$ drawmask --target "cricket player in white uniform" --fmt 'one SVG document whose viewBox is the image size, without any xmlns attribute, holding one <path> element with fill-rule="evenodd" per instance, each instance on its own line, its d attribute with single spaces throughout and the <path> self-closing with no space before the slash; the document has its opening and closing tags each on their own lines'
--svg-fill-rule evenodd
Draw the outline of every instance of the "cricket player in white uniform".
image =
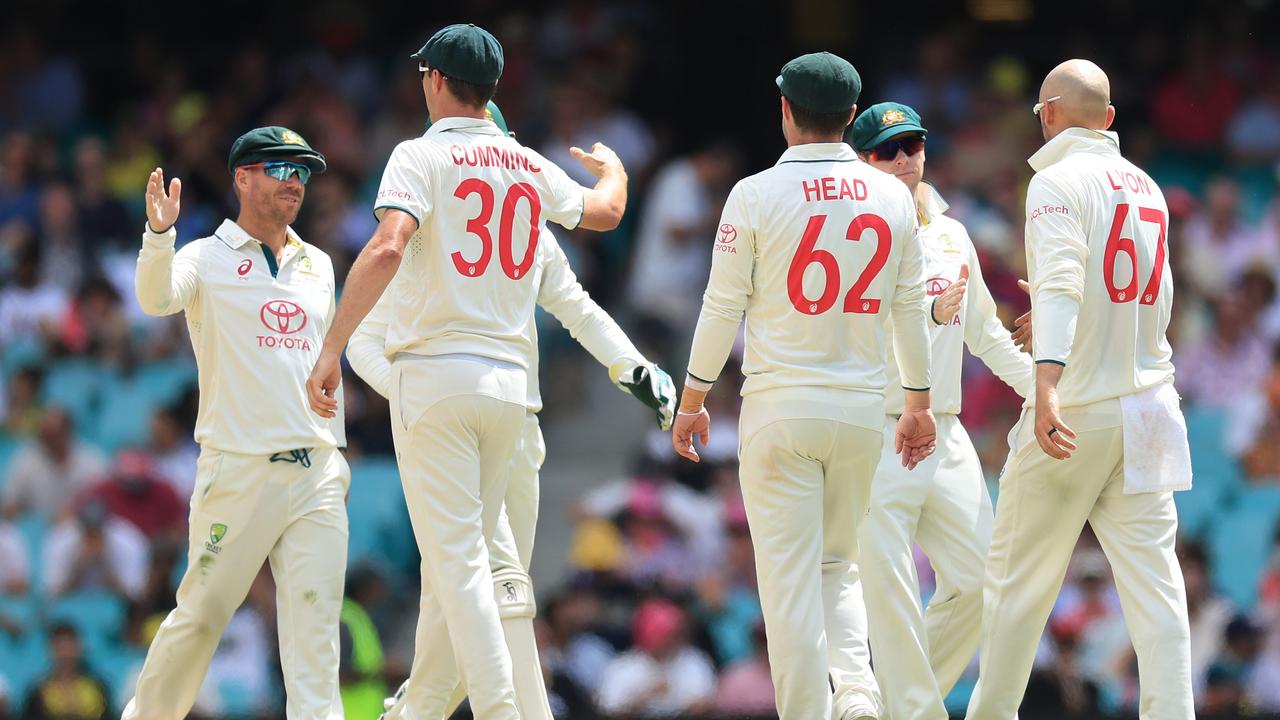
<svg viewBox="0 0 1280 720">
<path fill-rule="evenodd" d="M 436 33 L 418 53 L 426 104 L 433 124 L 422 137 L 399 144 L 387 164 L 376 204 L 379 227 L 349 272 L 340 306 L 307 386 L 313 410 L 328 417 L 335 413 L 341 354 L 360 321 L 367 315 L 403 262 L 412 280 L 393 291 L 385 352 L 392 357 L 391 394 L 392 426 L 406 499 L 422 558 L 422 598 L 410 689 L 423 674 L 428 655 L 452 652 L 476 717 L 481 720 L 518 718 L 510 655 L 505 644 L 486 544 L 494 533 L 506 488 L 507 469 L 524 432 L 531 337 L 527 330 L 538 292 L 533 276 L 545 221 L 603 231 L 616 226 L 626 205 L 626 174 L 613 151 L 598 144 L 591 155 L 575 148 L 572 153 L 601 179 L 594 188 L 585 189 L 540 155 L 505 135 L 485 115 L 502 69 L 502 48 L 491 34 L 473 25 L 452 25 Z M 430 645 L 438 623 L 447 628 L 450 646 Z M 404 717 L 423 718 L 412 699 Z"/>
<path fill-rule="evenodd" d="M 975 249 L 963 225 L 943 214 L 947 206 L 935 189 L 923 182 L 926 130 L 914 108 L 888 101 L 863 110 L 850 128 L 850 145 L 873 167 L 898 177 L 915 196 L 918 221 L 917 235 L 923 248 L 932 344 L 932 399 L 938 434 L 937 451 L 911 471 L 904 470 L 891 442 L 885 442 L 872 489 L 870 511 L 860 528 L 861 573 L 868 614 L 874 669 L 886 705 L 882 720 L 947 720 L 944 698 L 977 651 L 980 638 L 983 569 L 991 534 L 993 511 L 976 450 L 959 420 L 964 345 L 1025 398 L 1030 392 L 1033 379 L 1031 356 L 1018 350 L 997 315 L 997 307 L 984 281 Z M 920 607 L 920 590 L 911 543 L 919 542 L 934 567 L 938 585 L 926 611 Z M 897 393 L 886 396 L 885 433 L 890 433 L 903 407 Z M 900 384 L 895 362 L 887 364 L 890 386 Z"/>
<path fill-rule="evenodd" d="M 528 327 L 533 339 L 530 346 L 527 411 L 519 452 L 512 460 L 504 507 L 488 547 L 496 600 L 512 662 L 517 704 L 522 720 L 552 720 L 533 629 L 536 606 L 529 573 L 538 511 L 539 484 L 538 475 L 546 451 L 536 413 L 543 407 L 539 391 L 536 325 L 531 320 Z M 609 371 L 613 381 L 657 411 L 660 429 L 669 430 L 675 409 L 675 390 L 668 375 L 641 355 L 618 325 L 581 287 L 550 230 L 540 234 L 540 253 L 533 280 L 538 288 L 538 305 L 550 312 Z M 400 283 L 413 282 L 403 265 L 368 316 L 360 324 L 346 350 L 351 367 L 380 394 L 390 397 L 391 362 L 385 353 L 392 299 Z M 411 692 L 422 698 L 418 708 L 425 716 L 446 719 L 466 696 L 450 655 L 428 655 L 424 674 L 411 689 L 407 681 L 388 703 L 387 720 L 403 717 Z M 508 131 L 500 110 L 490 101 L 490 117 L 503 133 Z M 441 648 L 450 642 L 445 634 L 431 642 Z"/>
<path fill-rule="evenodd" d="M 702 401 L 727 359 L 745 312 L 746 346 L 739 454 L 742 491 L 754 544 L 759 587 L 778 712 L 782 720 L 877 718 L 880 695 L 866 653 L 866 620 L 858 577 L 858 527 L 865 514 L 884 429 L 888 319 L 893 312 L 893 335 L 907 399 L 894 439 L 904 465 L 913 466 L 933 451 L 934 421 L 929 408 L 929 347 L 921 246 L 915 235 L 915 205 L 900 181 L 863 163 L 841 138 L 854 116 L 861 81 L 851 64 L 831 53 L 815 53 L 788 62 L 779 77 L 783 132 L 789 147 L 774 167 L 738 182 L 727 199 L 714 247 L 712 268 L 692 346 L 689 371 L 673 431 L 673 444 L 678 453 L 697 462 L 692 435 L 707 443 L 711 421 Z"/>
<path fill-rule="evenodd" d="M 222 632 L 267 558 L 276 584 L 280 652 L 287 699 L 287 717 L 293 720 L 342 718 L 339 690 L 339 618 L 342 601 L 348 536 L 345 502 L 351 472 L 338 448 L 346 443 L 340 415 L 328 421 L 309 412 L 305 384 L 333 315 L 336 288 L 331 260 L 323 251 L 302 241 L 289 226 L 299 213 L 310 174 L 325 170 L 325 159 L 298 134 L 282 127 L 263 127 L 247 132 L 232 145 L 229 162 L 241 208 L 237 221 L 225 220 L 215 233 L 174 250 L 182 184 L 173 178 L 166 195 L 161 168 L 150 176 L 146 198 L 148 220 L 135 278 L 138 302 L 147 313 L 160 316 L 184 311 L 198 366 L 199 406 L 195 437 L 201 448 L 190 512 L 188 567 L 177 592 L 177 606 L 164 620 L 149 649 L 134 696 L 123 713 L 126 720 L 178 720 L 190 711 Z"/>
<path fill-rule="evenodd" d="M 1142 720 L 1190 720 L 1193 716 L 1187 607 L 1182 575 L 1174 551 L 1177 523 L 1172 491 L 1191 487 L 1190 458 L 1167 336 L 1173 292 L 1167 241 L 1167 207 L 1160 189 L 1146 173 L 1121 156 L 1117 136 L 1107 130 L 1114 118 L 1107 76 L 1092 62 L 1072 59 L 1056 67 L 1044 80 L 1036 108 L 1047 143 L 1028 160 L 1036 172 L 1028 188 L 1025 238 L 1031 292 L 1036 376 L 1035 402 L 1012 433 L 1011 453 L 1003 475 L 985 581 L 980 679 L 969 706 L 970 720 L 1009 720 L 1018 709 L 1032 668 L 1035 651 L 1084 523 L 1089 522 L 1110 562 L 1138 663 L 1141 691 L 1139 713 Z"/>
</svg>

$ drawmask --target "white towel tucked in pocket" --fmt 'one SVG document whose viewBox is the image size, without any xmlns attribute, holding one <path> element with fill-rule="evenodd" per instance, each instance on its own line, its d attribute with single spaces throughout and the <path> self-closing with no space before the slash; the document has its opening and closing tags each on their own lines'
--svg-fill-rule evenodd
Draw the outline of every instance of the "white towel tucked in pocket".
<svg viewBox="0 0 1280 720">
<path fill-rule="evenodd" d="M 1188 490 L 1192 485 L 1192 473 L 1186 423 L 1180 408 L 1179 396 L 1172 383 L 1167 382 L 1141 392 L 1120 398 L 1123 420 L 1124 464 L 1124 492 L 1128 494 Z"/>
</svg>

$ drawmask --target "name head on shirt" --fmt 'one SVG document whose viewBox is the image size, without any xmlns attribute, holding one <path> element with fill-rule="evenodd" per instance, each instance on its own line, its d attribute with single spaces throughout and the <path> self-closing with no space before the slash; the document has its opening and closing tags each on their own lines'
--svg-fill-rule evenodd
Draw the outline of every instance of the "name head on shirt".
<svg viewBox="0 0 1280 720">
<path fill-rule="evenodd" d="M 845 200 L 867 200 L 868 194 L 865 183 L 859 179 L 825 177 L 808 181 L 802 181 L 802 188 L 806 202 Z"/>
<path fill-rule="evenodd" d="M 449 147 L 450 156 L 455 164 L 476 167 L 499 167 L 511 170 L 519 169 L 532 173 L 541 173 L 541 168 L 529 159 L 519 147 L 500 147 L 489 145 L 464 145 L 454 144 Z"/>
</svg>

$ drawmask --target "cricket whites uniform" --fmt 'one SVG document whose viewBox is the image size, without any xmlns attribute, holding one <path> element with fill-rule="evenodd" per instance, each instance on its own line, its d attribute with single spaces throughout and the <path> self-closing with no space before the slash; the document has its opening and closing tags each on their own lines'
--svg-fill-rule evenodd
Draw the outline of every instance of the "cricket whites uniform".
<svg viewBox="0 0 1280 720">
<path fill-rule="evenodd" d="M 453 655 L 477 719 L 518 718 L 510 657 L 504 638 L 486 543 L 494 534 L 506 489 L 508 468 L 526 430 L 527 376 L 534 343 L 528 330 L 538 293 L 535 274 L 541 234 L 547 219 L 572 229 L 582 217 L 585 189 L 537 153 L 521 146 L 486 119 L 451 117 L 435 121 L 423 136 L 400 144 L 389 159 L 374 208 L 379 219 L 388 208 L 404 211 L 419 221 L 400 265 L 410 279 L 384 292 L 390 305 L 385 352 L 391 359 L 390 399 L 393 432 L 407 504 L 422 557 L 422 599 L 410 689 L 448 649 L 434 643 L 437 622 L 446 625 Z M 420 720 L 419 698 L 410 698 L 404 717 Z"/>
<path fill-rule="evenodd" d="M 538 508 L 538 473 L 545 456 L 545 447 L 536 414 L 542 408 L 537 371 L 538 356 L 535 324 L 531 318 L 528 327 L 531 337 L 525 423 L 518 451 L 511 461 L 504 505 L 488 547 L 495 597 L 512 660 L 517 702 L 522 720 L 552 720 L 531 623 L 536 611 L 528 569 L 531 562 Z M 582 289 L 550 230 L 539 237 L 539 260 L 532 279 L 538 290 L 538 304 L 553 314 L 604 367 L 634 366 L 645 361 L 615 322 Z M 412 279 L 401 269 L 388 290 L 357 329 L 346 351 L 353 369 L 380 394 L 390 393 L 391 364 L 385 353 L 386 329 L 389 323 L 391 289 Z M 423 670 L 387 715 L 388 719 L 403 717 L 411 697 L 417 703 L 415 717 L 444 718 L 459 704 L 466 691 L 460 687 L 452 653 L 428 653 Z M 436 622 L 431 647 L 447 648 L 449 642 L 446 628 Z"/>
<path fill-rule="evenodd" d="M 962 264 L 971 269 L 966 294 L 957 316 L 943 327 L 930 322 L 932 345 L 932 406 L 938 430 L 936 451 L 910 471 L 903 468 L 893 443 L 894 427 L 904 408 L 900 394 L 886 395 L 885 441 L 872 488 L 870 510 L 860 529 L 861 570 L 876 675 L 886 705 L 882 720 L 947 720 L 943 700 L 976 652 L 981 636 L 982 580 L 993 520 L 992 506 L 976 451 L 959 419 L 964 345 L 1025 398 L 1033 387 L 1032 358 L 1018 350 L 996 314 L 997 307 L 983 279 L 977 253 L 963 225 L 943 214 L 947 205 L 931 186 L 921 185 L 926 200 L 920 204 L 917 235 L 923 248 L 928 305 L 958 278 Z M 927 609 L 921 612 L 919 583 L 912 551 L 912 541 L 920 543 L 934 568 L 938 584 Z M 887 369 L 889 388 L 901 384 L 891 348 Z"/>
<path fill-rule="evenodd" d="M 914 235 L 915 209 L 909 191 L 898 179 L 867 166 L 845 143 L 814 143 L 789 147 L 774 167 L 740 181 L 728 196 L 714 246 L 712 269 L 693 343 L 687 386 L 708 388 L 721 371 L 746 313 L 746 348 L 739 437 L 741 485 L 752 536 L 778 712 L 783 720 L 813 720 L 875 713 L 879 695 L 866 652 L 866 621 L 858 575 L 858 526 L 864 516 L 882 441 L 890 311 L 904 386 L 921 390 L 929 388 L 929 350 L 921 247 Z"/>
<path fill-rule="evenodd" d="M 1161 191 L 1145 172 L 1121 157 L 1116 134 L 1072 127 L 1048 142 L 1028 160 L 1036 171 L 1027 196 L 1026 249 L 1032 296 L 1035 361 L 1064 365 L 1058 390 L 1062 421 L 1078 434 L 1076 451 L 1064 462 L 1042 452 L 1034 436 L 1033 409 L 1028 409 L 1011 435 L 1011 453 L 1003 475 L 985 581 L 980 679 L 966 716 L 972 720 L 1012 719 L 1025 691 L 1037 646 L 1084 522 L 1090 523 L 1110 562 L 1138 663 L 1141 687 L 1140 716 L 1144 720 L 1189 720 L 1193 718 L 1187 609 L 1183 579 L 1174 552 L 1177 521 L 1172 491 L 1190 488 L 1191 476 L 1185 424 L 1172 383 L 1174 370 L 1166 337 L 1173 292 L 1166 235 L 1167 207 Z"/>
<path fill-rule="evenodd" d="M 176 232 L 144 233 L 135 282 L 140 307 L 153 316 L 184 311 L 198 366 L 199 410 L 194 439 L 202 446 L 191 503 L 188 568 L 177 592 L 177 607 L 168 615 L 152 643 L 132 701 L 123 713 L 126 720 L 175 720 L 189 713 L 224 628 L 265 561 L 269 558 L 276 585 L 280 649 L 289 719 L 342 718 L 338 684 L 339 628 L 348 538 L 345 498 L 351 472 L 337 447 L 345 445 L 342 417 L 327 421 L 310 412 L 304 383 L 317 358 L 334 309 L 335 283 L 330 257 L 289 230 L 281 258 L 228 219 L 212 234 L 174 251 Z"/>
</svg>

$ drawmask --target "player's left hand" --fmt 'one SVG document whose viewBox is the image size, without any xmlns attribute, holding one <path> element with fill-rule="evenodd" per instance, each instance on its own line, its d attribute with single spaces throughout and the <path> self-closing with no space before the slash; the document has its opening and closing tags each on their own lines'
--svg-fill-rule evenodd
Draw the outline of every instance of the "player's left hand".
<svg viewBox="0 0 1280 720">
<path fill-rule="evenodd" d="M 1032 338 L 1032 325 L 1031 321 L 1032 313 L 1028 311 L 1014 320 L 1015 329 L 1011 334 L 1011 339 L 1023 352 L 1032 353 L 1033 349 Z M 1030 285 L 1024 280 L 1018 280 L 1018 284 L 1021 289 L 1029 295 L 1030 293 Z"/>
<path fill-rule="evenodd" d="M 595 142 L 589 153 L 576 146 L 570 148 L 570 154 L 577 160 L 594 176 L 598 178 L 603 176 L 609 170 L 621 170 L 622 164 L 618 155 L 612 149 L 600 142 Z"/>
<path fill-rule="evenodd" d="M 694 462 L 700 462 L 700 458 L 693 444 L 693 437 L 696 433 L 704 449 L 709 441 L 710 419 L 708 411 L 703 407 L 695 414 L 686 414 L 682 412 L 676 415 L 672 431 L 672 441 L 675 451 L 680 455 Z"/>
<path fill-rule="evenodd" d="M 615 381 L 619 387 L 656 412 L 659 428 L 664 431 L 671 429 L 676 409 L 676 390 L 670 375 L 655 364 L 647 362 L 636 366 Z"/>
<path fill-rule="evenodd" d="M 897 424 L 895 435 L 895 451 L 901 456 L 903 467 L 912 470 L 936 450 L 936 423 L 931 411 L 927 408 L 918 410 L 909 410 L 903 413 Z"/>
<path fill-rule="evenodd" d="M 966 292 L 969 275 L 969 267 L 966 263 L 961 266 L 958 279 L 954 282 L 940 295 L 935 298 L 931 311 L 936 325 L 947 325 L 959 313 Z"/>
<path fill-rule="evenodd" d="M 336 417 L 337 409 L 336 391 L 341 381 L 341 362 L 340 353 L 334 353 L 322 350 L 314 368 L 306 383 L 309 405 L 317 415 L 326 418 Z"/>
<path fill-rule="evenodd" d="M 1061 460 L 1068 459 L 1078 447 L 1071 441 L 1076 435 L 1062 420 L 1059 414 L 1058 396 L 1055 388 L 1039 388 L 1037 394 L 1035 409 L 1035 437 L 1042 450 L 1051 457 Z"/>
</svg>

